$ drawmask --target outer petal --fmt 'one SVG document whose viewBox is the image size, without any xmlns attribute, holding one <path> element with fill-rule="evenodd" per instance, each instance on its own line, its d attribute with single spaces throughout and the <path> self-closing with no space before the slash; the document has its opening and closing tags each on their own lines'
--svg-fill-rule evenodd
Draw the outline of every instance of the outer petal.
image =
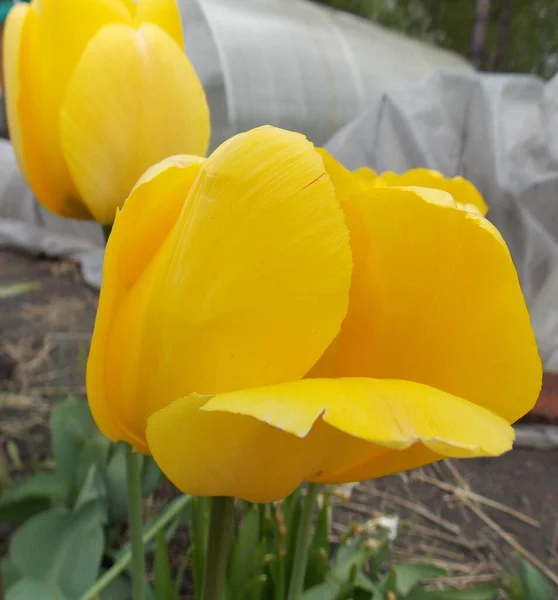
<svg viewBox="0 0 558 600">
<path fill-rule="evenodd" d="M 19 167 L 23 175 L 27 178 L 25 163 L 23 156 L 23 146 L 22 131 L 23 125 L 20 120 L 19 107 L 21 100 L 21 91 L 20 68 L 22 57 L 22 50 L 23 40 L 28 36 L 24 36 L 25 24 L 31 10 L 30 5 L 23 3 L 18 3 L 8 12 L 3 40 L 3 52 L 6 99 L 6 108 L 11 142 L 12 142 Z"/>
<path fill-rule="evenodd" d="M 319 155 L 303 136 L 266 126 L 235 137 L 220 147 L 202 166 L 177 223 L 143 273 L 138 277 L 117 307 L 105 339 L 89 360 L 103 360 L 107 384 L 99 401 L 111 406 L 139 440 L 144 436 L 148 415 L 176 399 L 193 393 L 213 393 L 298 379 L 307 372 L 338 332 L 347 309 L 352 265 L 350 246 L 344 216 Z M 105 257 L 105 269 L 114 269 L 116 264 L 133 266 L 134 258 L 125 253 Z M 110 241 L 123 248 L 124 226 L 113 229 Z M 126 204 L 117 225 L 128 211 Z M 156 190 L 158 176 L 151 181 Z M 127 279 L 123 269 L 120 281 Z"/>
<path fill-rule="evenodd" d="M 138 0 L 136 4 L 136 23 L 148 22 L 158 26 L 174 39 L 182 50 L 184 47 L 184 42 L 183 33 L 179 8 L 176 0 Z"/>
<path fill-rule="evenodd" d="M 447 192 L 451 194 L 456 202 L 465 208 L 479 212 L 483 216 L 487 213 L 488 207 L 480 193 L 474 185 L 467 180 L 459 176 L 452 178 L 446 178 L 438 171 L 420 168 L 416 168 L 408 171 L 400 175 L 393 172 L 385 172 L 380 175 L 378 184 L 382 184 L 392 186 L 415 186 L 427 188 L 436 188 Z M 361 181 L 370 181 L 369 174 L 369 170 L 364 169 L 357 172 Z"/>
<path fill-rule="evenodd" d="M 150 284 L 149 267 L 177 220 L 194 179 L 203 162 L 202 158 L 186 156 L 176 156 L 165 160 L 151 168 L 140 178 L 115 221 L 106 249 L 103 273 L 103 282 L 87 368 L 87 389 L 89 403 L 97 425 L 106 436 L 113 440 L 126 440 L 140 450 L 146 451 L 142 436 L 135 434 L 128 424 L 130 417 L 121 411 L 119 405 L 122 388 L 119 384 L 127 379 L 122 375 L 112 382 L 107 381 L 107 360 L 118 360 L 118 368 L 135 368 L 141 342 L 141 328 L 132 326 L 120 347 L 117 339 L 111 339 L 115 321 L 119 316 L 119 308 L 123 306 L 130 307 L 128 291 L 147 269 L 148 275 L 143 277 L 142 285 Z M 112 340 L 111 348 L 121 349 L 123 354 L 114 359 L 108 348 Z"/>
<path fill-rule="evenodd" d="M 101 27 L 111 22 L 130 22 L 130 15 L 119 0 L 84 0 L 78 3 L 71 0 L 43 0 L 31 4 L 21 41 L 19 54 L 14 52 L 14 57 L 6 60 L 18 60 L 17 86 L 13 86 L 14 76 L 7 78 L 7 96 L 13 95 L 16 109 L 9 112 L 9 123 L 11 131 L 20 130 L 16 137 L 24 163 L 24 172 L 29 184 L 41 202 L 49 209 L 63 216 L 82 218 L 90 218 L 88 211 L 82 205 L 64 160 L 60 146 L 58 126 L 60 106 L 71 73 L 89 39 Z M 7 57 L 15 48 L 6 48 Z"/>
<path fill-rule="evenodd" d="M 464 457 L 499 454 L 512 448 L 513 430 L 503 419 L 476 405 L 438 390 L 410 382 L 366 379 L 342 379 L 338 380 L 307 380 L 250 390 L 221 394 L 209 400 L 193 397 L 180 399 L 150 417 L 148 425 L 148 443 L 155 459 L 169 478 L 184 492 L 205 495 L 230 495 L 261 502 L 275 500 L 286 495 L 303 480 L 316 479 L 324 482 L 346 480 L 342 473 L 356 473 L 360 466 L 383 462 L 386 447 L 402 451 L 420 444 L 446 456 Z"/>
<path fill-rule="evenodd" d="M 96 219 L 103 223 L 112 223 L 117 207 L 121 206 L 136 181 L 147 168 L 168 156 L 183 153 L 204 156 L 209 140 L 209 112 L 202 87 L 191 65 L 180 49 L 164 31 L 152 24 L 143 24 L 137 29 L 116 25 L 103 28 L 89 43 L 73 76 L 61 111 L 60 134 L 65 157 L 80 194 Z"/>
<path fill-rule="evenodd" d="M 496 229 L 480 216 L 457 209 L 431 193 L 393 188 L 375 188 L 352 198 L 345 205 L 351 237 L 355 267 L 351 291 L 350 309 L 339 337 L 310 376 L 365 376 L 402 379 L 424 383 L 491 409 L 511 422 L 528 412 L 536 400 L 541 384 L 541 366 L 527 311 L 513 264 L 506 246 Z"/>
</svg>

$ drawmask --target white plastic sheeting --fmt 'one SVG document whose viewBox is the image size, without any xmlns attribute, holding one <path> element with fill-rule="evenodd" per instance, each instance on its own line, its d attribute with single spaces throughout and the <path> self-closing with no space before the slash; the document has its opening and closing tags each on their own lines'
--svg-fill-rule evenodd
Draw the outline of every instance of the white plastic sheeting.
<svg viewBox="0 0 558 600">
<path fill-rule="evenodd" d="M 558 75 L 548 84 L 533 76 L 480 75 L 457 73 L 439 73 L 425 80 L 384 94 L 380 100 L 371 104 L 367 112 L 337 133 L 327 145 L 328 149 L 350 169 L 368 165 L 378 171 L 391 170 L 401 172 L 416 167 L 426 167 L 439 170 L 447 176 L 463 175 L 480 189 L 490 208 L 488 217 L 498 227 L 508 244 L 518 270 L 546 370 L 558 372 Z"/>
<path fill-rule="evenodd" d="M 212 148 L 232 135 L 265 123 L 302 132 L 317 144 L 323 144 L 342 126 L 361 113 L 387 89 L 394 85 L 406 84 L 439 69 L 471 70 L 469 64 L 459 55 L 424 44 L 385 29 L 363 19 L 304 0 L 179 0 L 185 34 L 186 50 L 205 88 L 212 115 Z"/>
<path fill-rule="evenodd" d="M 348 167 L 367 165 L 379 170 L 402 171 L 419 165 L 437 169 L 447 175 L 462 174 L 478 186 L 491 206 L 489 215 L 505 236 L 517 264 L 546 369 L 558 371 L 558 78 L 547 84 L 534 77 L 474 75 L 460 58 L 382 30 L 372 24 L 299 0 L 179 0 L 185 25 L 186 46 L 204 84 L 212 110 L 214 146 L 228 136 L 266 122 L 305 132 L 317 145 L 325 142 L 332 132 L 358 114 L 364 114 L 341 129 L 327 146 Z M 0 141 L 0 244 L 72 259 L 81 263 L 84 277 L 92 286 L 100 285 L 103 244 L 101 230 L 96 224 L 59 219 L 38 206 L 17 169 L 10 143 Z M 417 79 L 446 65 L 459 70 Z"/>
</svg>

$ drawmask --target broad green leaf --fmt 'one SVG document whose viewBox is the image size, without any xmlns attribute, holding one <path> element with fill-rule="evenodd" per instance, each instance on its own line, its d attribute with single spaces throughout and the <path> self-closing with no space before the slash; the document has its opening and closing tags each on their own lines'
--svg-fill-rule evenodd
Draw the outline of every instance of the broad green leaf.
<svg viewBox="0 0 558 600">
<path fill-rule="evenodd" d="M 2 582 L 4 590 L 8 590 L 11 587 L 18 581 L 22 579 L 22 575 L 20 571 L 16 568 L 10 560 L 9 557 L 4 557 L 0 562 L 0 582 Z"/>
<path fill-rule="evenodd" d="M 6 596 L 6 600 L 69 600 L 55 586 L 29 578 L 23 578 L 8 590 Z"/>
<path fill-rule="evenodd" d="M 63 474 L 71 483 L 76 481 L 79 463 L 83 448 L 94 426 L 87 403 L 82 400 L 71 398 L 56 404 L 52 412 L 51 419 L 52 449 L 57 473 Z"/>
<path fill-rule="evenodd" d="M 126 576 L 122 575 L 112 581 L 101 593 L 99 600 L 126 600 L 132 597 L 132 585 L 130 580 Z M 103 574 L 102 572 L 99 576 Z"/>
<path fill-rule="evenodd" d="M 246 587 L 246 583 L 254 574 L 252 571 L 252 563 L 254 551 L 258 544 L 260 538 L 259 517 L 257 506 L 247 506 L 245 510 L 244 516 L 234 544 L 231 550 L 229 566 L 229 589 L 231 594 L 231 598 L 238 598 Z"/>
<path fill-rule="evenodd" d="M 96 502 L 98 507 L 102 507 L 102 512 L 101 517 L 103 522 L 107 522 L 106 496 L 106 489 L 104 480 L 99 472 L 98 468 L 95 464 L 91 464 L 84 482 L 79 492 L 74 506 L 74 510 L 78 510 L 85 506 L 91 502 Z"/>
<path fill-rule="evenodd" d="M 168 546 L 164 531 L 159 529 L 156 539 L 155 562 L 154 566 L 155 588 L 155 596 L 156 600 L 179 600 L 174 588 L 169 559 Z"/>
<path fill-rule="evenodd" d="M 86 479 L 89 477 L 91 466 L 95 466 L 99 473 L 105 473 L 111 444 L 110 441 L 98 432 L 87 439 L 86 439 L 82 445 L 77 467 L 75 482 L 77 491 L 81 490 L 85 484 Z M 104 492 L 106 495 L 106 487 Z"/>
<path fill-rule="evenodd" d="M 35 516 L 18 529 L 12 538 L 9 555 L 14 566 L 26 576 L 55 586 L 70 599 L 79 598 L 96 580 L 99 570 L 104 544 L 103 530 L 98 509 L 93 502 L 78 511 L 70 512 L 54 509 Z"/>
<path fill-rule="evenodd" d="M 488 587 L 460 590 L 434 590 L 414 589 L 406 598 L 406 600 L 495 600 L 499 592 L 498 586 L 490 586 Z M 539 599 L 526 597 L 526 600 L 537 600 Z"/>
<path fill-rule="evenodd" d="M 4 285 L 0 286 L 0 299 L 17 296 L 32 290 L 37 289 L 41 285 L 37 282 L 29 282 L 25 283 L 20 283 Z"/>
<path fill-rule="evenodd" d="M 108 464 L 104 473 L 107 492 L 108 509 L 109 517 L 112 522 L 121 522 L 127 518 L 128 510 L 127 482 L 126 467 L 126 448 L 124 443 L 119 443 L 114 445 Z"/>
<path fill-rule="evenodd" d="M 519 563 L 519 574 L 521 581 L 524 596 L 528 600 L 553 600 L 555 597 L 550 584 L 546 577 L 526 560 L 520 558 Z"/>
<path fill-rule="evenodd" d="M 395 576 L 395 587 L 398 595 L 406 596 L 422 581 L 439 577 L 447 573 L 446 571 L 432 565 L 416 563 L 399 564 L 394 568 Z"/>
<path fill-rule="evenodd" d="M 16 483 L 0 494 L 0 520 L 22 522 L 34 515 L 49 508 L 54 504 L 67 502 L 70 487 L 67 478 L 60 474 L 50 473 L 37 473 Z"/>
<path fill-rule="evenodd" d="M 302 595 L 301 600 L 336 600 L 337 597 L 340 591 L 340 586 L 336 584 L 330 583 L 324 583 L 317 586 L 311 588 L 305 591 Z"/>
</svg>

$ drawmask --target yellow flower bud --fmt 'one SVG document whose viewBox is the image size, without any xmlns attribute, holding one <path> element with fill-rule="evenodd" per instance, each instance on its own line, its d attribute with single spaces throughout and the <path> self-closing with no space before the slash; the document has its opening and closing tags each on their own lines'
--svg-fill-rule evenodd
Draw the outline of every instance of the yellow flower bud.
<svg viewBox="0 0 558 600">
<path fill-rule="evenodd" d="M 4 52 L 7 112 L 10 135 L 21 170 L 39 201 L 51 211 L 65 217 L 96 220 L 104 224 L 112 223 L 116 210 L 122 203 L 141 174 L 151 165 L 171 155 L 182 153 L 204 155 L 207 149 L 210 129 L 208 108 L 202 87 L 184 52 L 179 10 L 174 0 L 32 0 L 31 4 L 18 3 L 11 11 L 6 22 Z"/>
</svg>

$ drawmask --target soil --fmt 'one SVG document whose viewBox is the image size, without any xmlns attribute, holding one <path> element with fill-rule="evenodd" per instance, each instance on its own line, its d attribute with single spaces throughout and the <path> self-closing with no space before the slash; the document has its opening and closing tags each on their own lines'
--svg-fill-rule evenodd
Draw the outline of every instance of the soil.
<svg viewBox="0 0 558 600">
<path fill-rule="evenodd" d="M 471 583 L 489 581 L 501 575 L 503 569 L 513 569 L 519 551 L 558 579 L 558 450 L 515 450 L 500 458 L 447 461 L 408 473 L 388 477 L 351 488 L 349 499 L 340 500 L 335 515 L 333 541 L 343 535 L 351 521 L 365 522 L 381 512 L 397 512 L 400 517 L 399 533 L 392 552 L 393 558 L 418 558 L 450 569 L 446 584 L 457 587 Z M 50 466 L 50 452 L 47 426 L 50 408 L 57 399 L 70 395 L 84 397 L 84 368 L 96 309 L 97 293 L 83 282 L 78 267 L 72 263 L 0 250 L 0 283 L 37 282 L 39 287 L 20 296 L 1 300 L 0 319 L 0 446 L 7 457 L 10 471 L 15 475 Z M 6 550 L 10 530 L 0 524 L 0 553 Z M 170 485 L 157 492 L 158 499 L 174 493 Z"/>
</svg>

